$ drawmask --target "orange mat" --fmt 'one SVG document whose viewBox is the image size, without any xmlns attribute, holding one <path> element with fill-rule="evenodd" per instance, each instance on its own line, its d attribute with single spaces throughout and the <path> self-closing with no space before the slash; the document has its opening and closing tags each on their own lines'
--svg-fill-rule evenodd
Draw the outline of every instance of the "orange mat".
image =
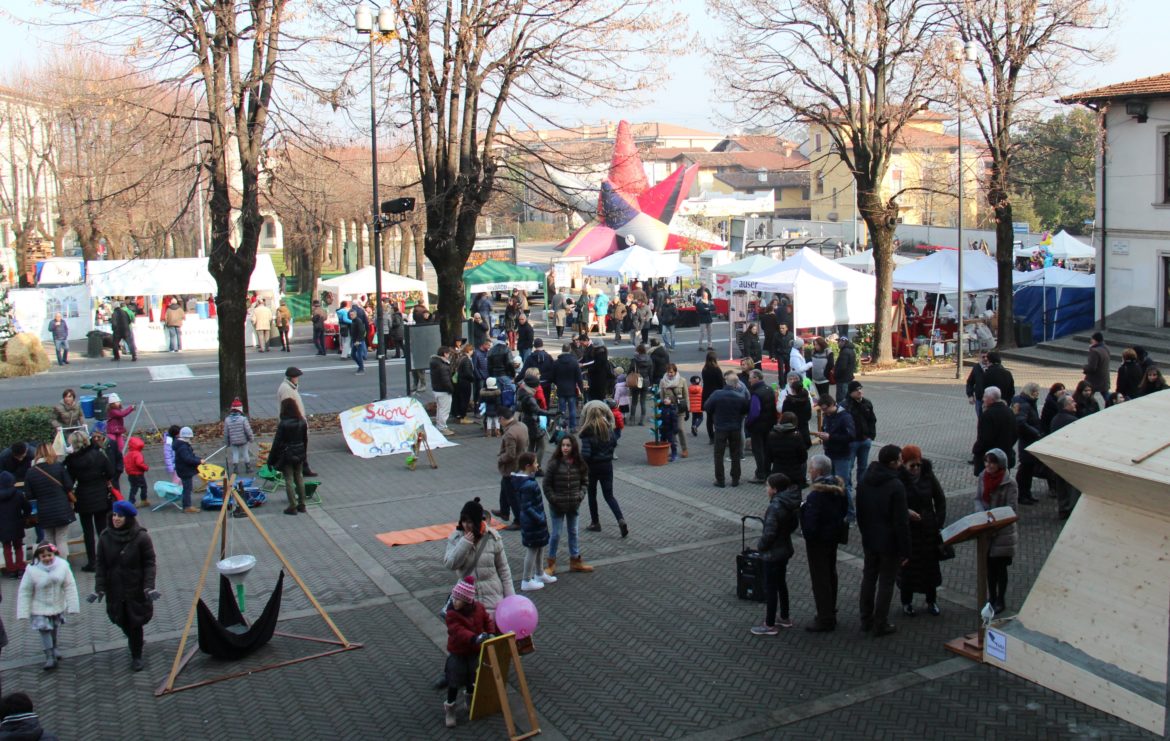
<svg viewBox="0 0 1170 741">
<path fill-rule="evenodd" d="M 389 532 L 376 535 L 378 540 L 389 547 L 422 543 L 442 540 L 446 540 L 457 527 L 457 523 L 447 523 L 416 528 Z M 493 527 L 493 523 L 489 518 L 488 525 Z"/>
</svg>

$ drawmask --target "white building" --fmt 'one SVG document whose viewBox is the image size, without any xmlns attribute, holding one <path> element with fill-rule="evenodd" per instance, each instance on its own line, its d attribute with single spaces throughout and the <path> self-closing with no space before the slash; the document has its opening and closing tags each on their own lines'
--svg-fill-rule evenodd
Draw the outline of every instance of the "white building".
<svg viewBox="0 0 1170 741">
<path fill-rule="evenodd" d="M 1084 105 L 1098 112 L 1101 125 L 1101 140 L 1097 146 L 1098 169 L 1097 175 L 1095 244 L 1097 251 L 1097 319 L 1115 323 L 1154 327 L 1170 327 L 1170 72 L 1156 76 L 1107 86 L 1066 96 L 1060 102 Z"/>
</svg>

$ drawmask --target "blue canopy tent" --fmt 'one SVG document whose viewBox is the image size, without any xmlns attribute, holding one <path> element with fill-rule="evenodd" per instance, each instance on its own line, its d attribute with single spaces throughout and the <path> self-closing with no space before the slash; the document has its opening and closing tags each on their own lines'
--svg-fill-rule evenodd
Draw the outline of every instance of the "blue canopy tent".
<svg viewBox="0 0 1170 741">
<path fill-rule="evenodd" d="M 1042 276 L 1016 291 L 1014 295 L 1014 313 L 1017 319 L 1031 323 L 1034 342 L 1040 342 L 1053 339 L 1092 327 L 1095 319 L 1095 279 L 1093 275 L 1056 267 L 1042 269 Z"/>
</svg>

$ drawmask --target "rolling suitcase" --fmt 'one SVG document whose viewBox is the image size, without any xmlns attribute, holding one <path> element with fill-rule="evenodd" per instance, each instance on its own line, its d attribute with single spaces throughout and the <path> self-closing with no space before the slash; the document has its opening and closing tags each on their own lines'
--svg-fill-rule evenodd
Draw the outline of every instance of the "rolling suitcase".
<svg viewBox="0 0 1170 741">
<path fill-rule="evenodd" d="M 759 602 L 765 601 L 764 590 L 764 564 L 760 553 L 746 545 L 746 519 L 753 519 L 763 523 L 763 519 L 755 516 L 746 515 L 741 518 L 741 551 L 736 557 L 736 588 L 738 598 Z"/>
</svg>

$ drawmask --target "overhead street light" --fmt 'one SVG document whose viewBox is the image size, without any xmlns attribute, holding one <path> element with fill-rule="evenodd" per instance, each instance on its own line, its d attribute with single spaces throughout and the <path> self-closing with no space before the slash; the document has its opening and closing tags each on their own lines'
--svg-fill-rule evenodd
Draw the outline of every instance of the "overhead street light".
<svg viewBox="0 0 1170 741">
<path fill-rule="evenodd" d="M 376 320 L 375 333 L 379 340 L 377 353 L 379 388 L 379 400 L 387 398 L 385 335 L 382 331 L 384 316 L 382 297 L 382 275 L 383 265 L 380 234 L 383 224 L 379 211 L 376 102 L 374 47 L 375 38 L 392 38 L 396 35 L 394 11 L 387 6 L 378 10 L 376 20 L 369 6 L 363 4 L 356 8 L 354 26 L 358 35 L 369 35 L 371 144 L 373 244 L 375 273 L 375 310 Z"/>
</svg>

